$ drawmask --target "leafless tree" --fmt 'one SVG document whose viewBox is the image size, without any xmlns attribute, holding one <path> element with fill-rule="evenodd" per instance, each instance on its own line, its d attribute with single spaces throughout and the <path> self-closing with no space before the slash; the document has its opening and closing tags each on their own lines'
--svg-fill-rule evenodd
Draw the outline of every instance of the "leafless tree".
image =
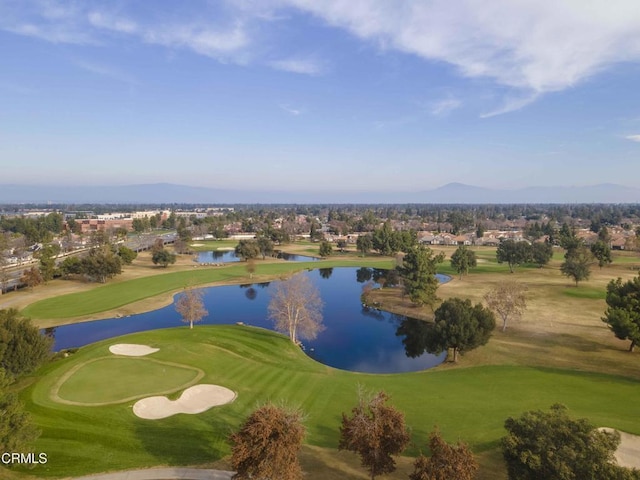
<svg viewBox="0 0 640 480">
<path fill-rule="evenodd" d="M 204 317 L 208 315 L 208 312 L 205 308 L 202 298 L 203 294 L 201 290 L 196 290 L 192 288 L 186 288 L 182 296 L 177 301 L 175 306 L 176 310 L 181 316 L 183 322 L 190 324 L 190 328 L 193 329 L 193 323 L 201 321 Z"/>
<path fill-rule="evenodd" d="M 238 432 L 233 433 L 230 437 L 232 447 L 231 464 L 236 473 L 232 478 L 239 480 L 260 479 L 277 480 L 297 480 L 302 479 L 302 471 L 297 456 L 305 435 L 305 429 L 302 423 L 302 416 L 300 411 L 278 407 L 272 404 L 267 404 L 254 411 L 247 419 Z"/>
<path fill-rule="evenodd" d="M 513 319 L 519 319 L 526 309 L 526 299 L 525 294 L 527 287 L 517 282 L 508 281 L 497 284 L 496 287 L 485 294 L 484 298 L 489 308 L 502 318 L 503 324 L 502 331 L 506 330 L 508 320 Z"/>
<path fill-rule="evenodd" d="M 404 414 L 393 407 L 385 404 L 389 398 L 385 391 L 380 391 L 372 397 L 368 398 L 360 391 L 358 405 L 352 409 L 352 413 L 350 417 L 343 413 L 339 446 L 339 450 L 349 450 L 360 455 L 362 466 L 367 468 L 372 480 L 378 475 L 392 472 L 396 469 L 394 457 L 401 454 L 411 439 L 405 423 Z"/>
<path fill-rule="evenodd" d="M 274 322 L 276 330 L 288 334 L 292 342 L 297 344 L 301 338 L 312 340 L 324 329 L 322 322 L 322 312 L 323 304 L 318 291 L 309 278 L 303 274 L 299 273 L 287 280 L 281 281 L 276 285 L 268 306 L 269 316 Z"/>
<path fill-rule="evenodd" d="M 456 445 L 449 445 L 442 437 L 437 429 L 430 434 L 429 443 L 430 457 L 420 456 L 414 461 L 414 471 L 409 477 L 410 480 L 473 480 L 478 470 L 478 465 L 474 458 L 473 454 L 465 443 L 460 442 Z"/>
</svg>

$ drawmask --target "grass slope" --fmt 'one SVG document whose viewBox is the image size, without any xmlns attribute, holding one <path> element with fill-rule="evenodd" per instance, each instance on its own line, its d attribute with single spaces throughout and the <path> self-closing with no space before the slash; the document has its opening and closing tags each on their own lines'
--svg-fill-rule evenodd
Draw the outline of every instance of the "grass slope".
<svg viewBox="0 0 640 480">
<path fill-rule="evenodd" d="M 59 378 L 74 367 L 104 356 L 113 339 L 85 347 L 73 356 L 49 365 L 40 371 L 35 383 L 21 393 L 43 434 L 36 444 L 36 450 L 48 452 L 50 461 L 45 465 L 37 467 L 37 474 L 44 477 L 77 475 L 103 471 L 167 464 L 188 465 L 207 463 L 222 458 L 230 452 L 226 439 L 231 429 L 237 427 L 250 411 L 265 401 L 285 402 L 302 407 L 307 413 L 308 443 L 314 447 L 337 447 L 341 414 L 355 405 L 358 385 L 369 391 L 385 390 L 392 395 L 392 403 L 406 414 L 407 423 L 412 427 L 413 454 L 426 443 L 429 431 L 438 424 L 447 440 L 465 439 L 476 452 L 494 456 L 499 438 L 504 434 L 503 423 L 506 418 L 532 408 L 547 408 L 556 401 L 567 405 L 573 415 L 587 417 L 597 425 L 606 425 L 640 435 L 640 424 L 635 403 L 627 401 L 640 395 L 640 382 L 617 376 L 521 366 L 489 366 L 389 375 L 367 375 L 336 370 L 313 361 L 283 337 L 267 330 L 236 326 L 201 326 L 194 329 L 180 328 L 133 334 L 117 341 L 151 344 L 161 349 L 153 356 L 162 361 L 175 362 L 203 370 L 205 374 L 200 383 L 220 384 L 239 392 L 235 402 L 198 415 L 180 415 L 157 421 L 137 419 L 130 410 L 133 402 L 97 407 L 83 407 L 59 404 L 50 397 Z"/>
</svg>

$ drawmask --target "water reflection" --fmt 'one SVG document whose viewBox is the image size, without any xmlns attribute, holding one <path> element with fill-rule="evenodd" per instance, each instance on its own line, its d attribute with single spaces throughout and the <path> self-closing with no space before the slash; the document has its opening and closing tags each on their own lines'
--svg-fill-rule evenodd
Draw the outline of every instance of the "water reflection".
<svg viewBox="0 0 640 480">
<path fill-rule="evenodd" d="M 333 268 L 320 268 L 318 270 L 321 278 L 325 279 L 329 279 L 331 276 L 333 272 Z"/>
<path fill-rule="evenodd" d="M 327 365 L 346 370 L 373 373 L 391 373 L 423 370 L 443 362 L 444 355 L 435 356 L 423 353 L 421 339 L 424 335 L 424 323 L 372 308 L 363 307 L 360 299 L 362 284 L 357 282 L 359 269 L 346 267 L 327 270 L 324 275 L 312 271 L 304 272 L 318 288 L 325 305 L 323 312 L 325 329 L 315 340 L 305 343 L 305 351 L 311 357 Z M 270 291 L 274 281 L 265 283 L 203 288 L 203 300 L 209 314 L 200 324 L 241 324 L 272 329 L 274 324 L 268 319 L 267 307 L 270 299 Z M 181 326 L 180 318 L 173 305 L 158 310 L 128 317 L 81 323 L 55 328 L 55 350 L 82 346 L 103 339 L 146 330 Z"/>
<path fill-rule="evenodd" d="M 406 356 L 412 358 L 416 358 L 427 352 L 430 341 L 430 333 L 433 328 L 433 324 L 427 322 L 422 320 L 412 318 L 404 317 L 396 331 L 396 336 L 403 337 L 402 344 L 404 345 Z"/>
<path fill-rule="evenodd" d="M 235 251 L 231 250 L 218 250 L 216 251 L 206 251 L 198 252 L 194 259 L 197 262 L 202 264 L 221 263 L 230 263 L 243 261 L 240 257 L 236 256 Z M 276 252 L 274 256 L 277 258 L 289 261 L 298 261 L 302 262 L 313 261 L 317 261 L 321 259 L 309 256 L 294 254 L 290 254 L 283 252 Z"/>
</svg>

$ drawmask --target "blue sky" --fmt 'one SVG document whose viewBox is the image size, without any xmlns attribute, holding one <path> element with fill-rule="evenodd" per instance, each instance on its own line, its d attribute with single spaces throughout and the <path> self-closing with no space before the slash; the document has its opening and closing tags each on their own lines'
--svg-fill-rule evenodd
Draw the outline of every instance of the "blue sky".
<svg viewBox="0 0 640 480">
<path fill-rule="evenodd" d="M 165 182 L 240 189 L 315 191 L 420 191 L 455 181 L 489 187 L 512 188 L 536 185 L 587 185 L 607 182 L 640 187 L 640 6 L 636 0 L 457 0 L 314 0 L 108 1 L 0 0 L 0 183 L 49 184 L 127 184 Z"/>
</svg>

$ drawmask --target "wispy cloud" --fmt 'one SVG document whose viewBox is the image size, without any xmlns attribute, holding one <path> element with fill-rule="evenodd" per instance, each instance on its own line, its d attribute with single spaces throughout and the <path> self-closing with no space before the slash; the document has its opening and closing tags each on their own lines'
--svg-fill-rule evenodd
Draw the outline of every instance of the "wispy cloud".
<svg viewBox="0 0 640 480">
<path fill-rule="evenodd" d="M 166 15 L 158 8 L 152 16 L 139 4 L 134 8 L 131 2 L 101 3 L 54 0 L 0 2 L 0 29 L 57 43 L 102 44 L 124 37 L 173 49 L 184 49 L 225 62 L 267 65 L 278 70 L 307 75 L 320 75 L 327 72 L 326 62 L 311 58 L 291 56 L 290 46 L 278 45 L 275 32 L 283 23 L 296 21 L 300 12 L 317 17 L 329 27 L 342 29 L 363 41 L 385 51 L 402 52 L 430 62 L 444 62 L 453 66 L 461 77 L 489 80 L 491 85 L 510 88 L 515 93 L 501 100 L 502 105 L 483 115 L 488 117 L 523 108 L 546 93 L 570 88 L 620 62 L 640 62 L 640 11 L 636 0 L 616 0 L 614 9 L 610 0 L 590 0 L 587 5 L 581 0 L 540 1 L 536 0 L 434 0 L 419 2 L 412 0 L 235 0 L 193 3 L 190 8 L 169 9 Z M 459 106 L 450 101 L 441 105 L 441 114 Z"/>
<path fill-rule="evenodd" d="M 526 95 L 519 101 L 510 101 L 485 116 L 491 116 L 521 108 L 537 98 L 533 95 L 562 90 L 573 86 L 617 62 L 640 61 L 640 15 L 637 0 L 618 0 L 614 9 L 608 0 L 592 0 L 588 6 L 577 0 L 551 2 L 499 0 L 434 0 L 429 2 L 373 0 L 323 0 L 283 0 L 290 5 L 318 16 L 330 25 L 345 29 L 361 39 L 372 42 L 384 49 L 395 49 L 429 60 L 443 61 L 455 66 L 464 77 L 491 79 L 500 85 L 521 89 Z"/>
<path fill-rule="evenodd" d="M 269 66 L 275 69 L 288 72 L 314 76 L 323 74 L 325 71 L 324 65 L 320 62 L 314 59 L 306 58 L 290 58 L 288 59 L 284 59 L 268 62 Z"/>
<path fill-rule="evenodd" d="M 432 115 L 437 116 L 444 116 L 459 108 L 462 104 L 461 100 L 454 97 L 450 96 L 432 103 L 430 106 L 430 111 Z"/>
<path fill-rule="evenodd" d="M 541 94 L 537 92 L 525 93 L 521 95 L 510 95 L 504 98 L 500 106 L 490 111 L 480 115 L 481 118 L 489 118 L 511 112 L 519 110 L 537 100 Z"/>
<path fill-rule="evenodd" d="M 288 113 L 294 116 L 298 116 L 304 113 L 304 110 L 298 108 L 294 108 L 287 104 L 281 104 L 280 103 L 279 108 Z"/>
<path fill-rule="evenodd" d="M 625 137 L 627 139 L 636 142 L 640 142 L 640 134 L 635 134 L 637 135 L 629 135 Z"/>
</svg>

